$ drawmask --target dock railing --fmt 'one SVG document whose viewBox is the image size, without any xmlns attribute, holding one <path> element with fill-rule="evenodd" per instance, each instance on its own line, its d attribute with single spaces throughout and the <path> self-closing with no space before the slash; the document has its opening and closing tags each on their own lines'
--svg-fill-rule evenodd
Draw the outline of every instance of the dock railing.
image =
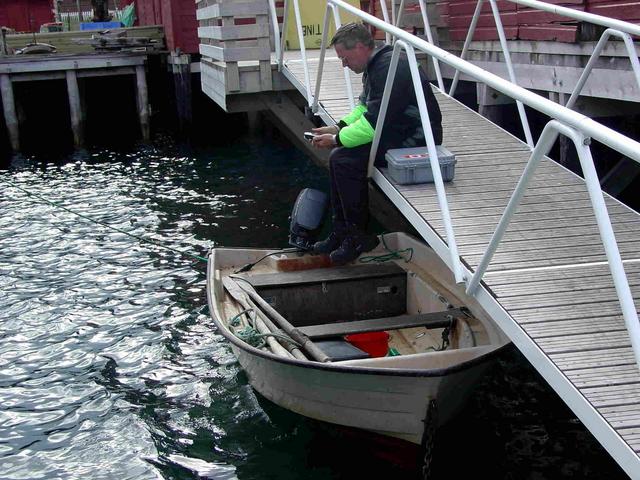
<svg viewBox="0 0 640 480">
<path fill-rule="evenodd" d="M 395 44 L 369 160 L 369 173 L 374 179 L 380 179 L 382 175 L 373 165 L 377 150 L 400 53 L 404 49 L 408 59 L 434 177 L 435 186 L 446 234 L 447 252 L 438 252 L 452 271 L 458 283 L 466 283 L 467 293 L 474 295 L 538 165 L 554 144 L 559 134 L 564 135 L 573 142 L 577 150 L 587 189 L 592 206 L 637 365 L 640 369 L 640 324 L 631 292 L 591 154 L 590 143 L 592 138 L 635 161 L 640 163 L 640 143 L 585 116 L 525 89 L 510 81 L 486 71 L 434 45 L 340 0 L 328 0 L 324 21 L 325 28 L 331 11 L 336 7 L 358 17 L 365 23 L 383 31 L 395 40 Z M 464 267 L 458 254 L 454 230 L 449 213 L 448 203 L 428 114 L 419 76 L 415 50 L 419 50 L 462 73 L 551 118 L 532 151 L 530 158 L 475 272 Z M 581 19 L 611 25 L 624 34 L 640 35 L 640 26 L 577 11 Z M 328 39 L 326 27 L 323 34 L 315 97 L 311 95 L 311 88 L 307 71 L 305 76 L 308 104 L 317 107 L 324 58 Z M 508 0 L 538 8 L 547 5 L 533 0 Z M 579 81 L 570 100 L 572 107 L 585 81 Z M 298 28 L 303 61 L 306 60 L 301 29 Z M 585 80 L 593 65 L 591 61 L 582 76 Z M 571 10 L 562 7 L 548 6 L 553 11 Z M 596 50 L 592 59 L 596 58 L 601 48 Z M 282 48 L 279 61 L 282 66 Z M 636 63 L 633 72 L 638 72 Z"/>
</svg>

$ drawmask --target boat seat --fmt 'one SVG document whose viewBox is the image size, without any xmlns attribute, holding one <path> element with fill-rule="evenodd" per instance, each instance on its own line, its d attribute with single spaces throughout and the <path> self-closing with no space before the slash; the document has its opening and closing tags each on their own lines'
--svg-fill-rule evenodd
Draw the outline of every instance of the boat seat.
<svg viewBox="0 0 640 480">
<path fill-rule="evenodd" d="M 429 329 L 444 328 L 450 325 L 455 318 L 459 316 L 466 315 L 465 310 L 460 308 L 453 308 L 445 311 L 430 313 L 411 315 L 404 315 L 363 320 L 359 320 L 301 327 L 297 329 L 311 339 L 320 339 L 374 331 L 393 330 L 416 327 L 424 327 Z"/>
</svg>

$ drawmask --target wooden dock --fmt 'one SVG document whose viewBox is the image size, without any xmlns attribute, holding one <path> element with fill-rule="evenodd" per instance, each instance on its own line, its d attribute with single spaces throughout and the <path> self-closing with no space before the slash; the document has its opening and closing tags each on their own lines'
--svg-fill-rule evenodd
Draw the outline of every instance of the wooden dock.
<svg viewBox="0 0 640 480">
<path fill-rule="evenodd" d="M 545 158 L 538 170 L 492 261 L 477 295 L 479 301 L 516 345 L 612 456 L 632 478 L 640 478 L 640 372 L 636 364 L 584 181 L 552 160 Z M 447 95 L 435 92 L 443 114 L 444 143 L 456 156 L 457 162 L 454 181 L 445 185 L 459 252 L 463 262 L 471 271 L 475 270 L 529 158 L 530 151 L 526 144 Z M 430 184 L 400 186 L 395 184 L 383 169 L 375 171 L 373 180 L 445 262 L 449 263 L 446 236 L 434 186 Z M 636 305 L 640 302 L 640 215 L 610 196 L 604 195 Z M 341 65 L 333 52 L 327 52 L 322 84 L 320 115 L 328 122 L 336 122 L 350 110 Z M 298 52 L 290 52 L 285 63 L 285 74 L 305 97 L 303 69 Z M 317 59 L 308 60 L 312 85 L 316 82 Z M 352 74 L 353 94 L 360 93 L 360 80 Z"/>
<path fill-rule="evenodd" d="M 123 75 L 131 75 L 135 78 L 136 94 L 139 119 L 144 139 L 150 139 L 150 115 L 145 65 L 147 60 L 147 52 L 114 52 L 113 53 L 21 55 L 0 56 L 0 90 L 5 121 L 13 151 L 20 151 L 20 128 L 13 86 L 17 82 L 55 80 L 60 79 L 66 80 L 72 128 L 75 146 L 81 146 L 84 142 L 84 116 L 83 101 L 79 86 L 79 79 L 85 77 Z"/>
</svg>

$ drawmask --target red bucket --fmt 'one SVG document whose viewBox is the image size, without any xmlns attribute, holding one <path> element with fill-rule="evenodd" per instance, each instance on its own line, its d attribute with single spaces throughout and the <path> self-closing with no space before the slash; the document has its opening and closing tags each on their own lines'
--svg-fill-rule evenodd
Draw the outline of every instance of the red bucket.
<svg viewBox="0 0 640 480">
<path fill-rule="evenodd" d="M 360 349 L 368 353 L 372 357 L 383 357 L 387 355 L 388 351 L 388 346 L 389 334 L 385 331 L 380 331 L 378 332 L 370 332 L 358 334 L 354 334 L 345 336 L 345 340 Z"/>
</svg>

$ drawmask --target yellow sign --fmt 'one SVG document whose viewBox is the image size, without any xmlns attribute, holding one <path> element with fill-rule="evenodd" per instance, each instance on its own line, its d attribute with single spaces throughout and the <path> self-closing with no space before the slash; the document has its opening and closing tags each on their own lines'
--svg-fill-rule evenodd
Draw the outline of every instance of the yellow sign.
<svg viewBox="0 0 640 480">
<path fill-rule="evenodd" d="M 326 0 L 298 0 L 300 8 L 300 12 L 305 49 L 320 49 L 322 40 L 324 16 L 327 4 Z M 286 41 L 287 49 L 295 50 L 300 48 L 294 8 L 294 0 L 290 0 L 287 24 Z M 349 13 L 342 9 L 339 9 L 341 23 L 355 22 L 362 21 L 357 17 Z M 335 31 L 335 24 L 332 11 L 330 11 L 328 40 L 329 42 Z M 350 5 L 360 8 L 360 0 L 346 0 Z"/>
</svg>

